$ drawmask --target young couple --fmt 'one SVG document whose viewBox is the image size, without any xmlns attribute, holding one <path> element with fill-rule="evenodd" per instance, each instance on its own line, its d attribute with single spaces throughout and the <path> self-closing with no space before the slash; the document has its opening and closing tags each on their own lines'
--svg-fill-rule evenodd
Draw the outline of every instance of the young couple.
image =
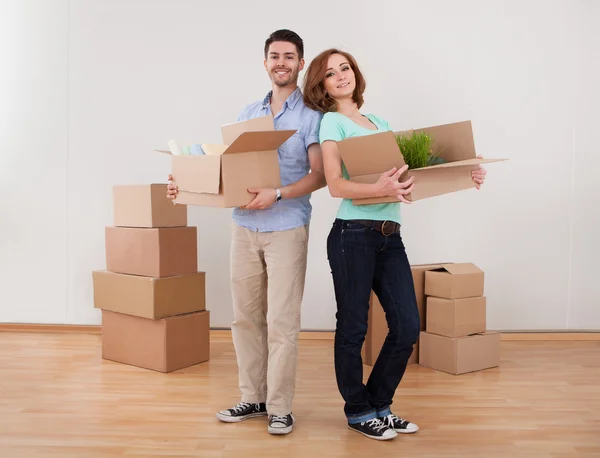
<svg viewBox="0 0 600 458">
<path fill-rule="evenodd" d="M 349 428 L 377 441 L 392 439 L 399 433 L 414 433 L 419 428 L 391 412 L 392 401 L 418 337 L 420 326 L 411 271 L 400 233 L 400 203 L 353 206 L 352 198 L 391 196 L 407 204 L 406 196 L 413 188 L 412 179 L 399 183 L 399 178 L 406 168 L 384 172 L 376 184 L 351 183 L 335 143 L 347 138 L 390 130 L 389 124 L 378 116 L 361 114 L 365 81 L 353 56 L 340 51 L 328 49 L 315 58 L 308 67 L 303 94 L 298 87 L 298 76 L 305 66 L 303 41 L 295 32 L 279 29 L 266 40 L 264 65 L 273 86 L 264 100 L 248 105 L 238 117 L 239 121 L 272 114 L 276 129 L 298 130 L 278 151 L 282 189 L 249 189 L 256 196 L 246 207 L 234 209 L 230 265 L 234 315 L 232 331 L 239 371 L 240 403 L 216 414 L 222 422 L 239 422 L 250 418 L 268 415 L 268 433 L 287 434 L 293 429 L 292 405 L 295 388 L 300 312 L 305 279 L 309 225 L 311 214 L 310 194 L 327 185 L 333 197 L 343 198 L 327 241 L 327 252 L 332 273 L 337 307 L 334 352 L 336 378 Z M 361 350 L 367 330 L 370 290 L 376 293 L 385 311 L 389 332 L 366 385 L 363 381 Z M 482 167 L 471 174 L 478 187 L 484 182 L 486 171 Z M 168 197 L 173 199 L 177 195 L 176 177 L 169 176 Z"/>
</svg>

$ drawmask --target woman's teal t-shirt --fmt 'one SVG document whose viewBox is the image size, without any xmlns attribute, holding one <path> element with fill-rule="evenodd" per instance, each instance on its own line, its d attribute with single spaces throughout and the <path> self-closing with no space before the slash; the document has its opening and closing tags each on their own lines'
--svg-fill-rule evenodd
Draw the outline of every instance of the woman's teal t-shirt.
<svg viewBox="0 0 600 458">
<path fill-rule="evenodd" d="M 337 112 L 329 112 L 324 115 L 321 122 L 319 135 L 321 144 L 328 140 L 339 142 L 347 138 L 369 135 L 391 130 L 386 121 L 372 114 L 364 115 L 373 122 L 378 130 L 370 130 L 359 125 L 347 117 Z M 377 204 L 373 204 L 356 206 L 352 204 L 352 199 L 342 199 L 337 215 L 337 218 L 345 220 L 362 219 L 385 221 L 393 221 L 401 224 L 400 209 L 400 202 Z M 342 171 L 344 179 L 350 179 L 345 166 L 342 161 Z"/>
</svg>

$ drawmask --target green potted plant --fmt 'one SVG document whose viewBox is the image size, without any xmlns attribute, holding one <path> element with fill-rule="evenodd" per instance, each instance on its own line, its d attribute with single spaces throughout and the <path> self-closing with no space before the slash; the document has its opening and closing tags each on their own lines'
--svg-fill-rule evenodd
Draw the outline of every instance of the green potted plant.
<svg viewBox="0 0 600 458">
<path fill-rule="evenodd" d="M 438 164 L 445 163 L 446 161 L 433 152 L 431 148 L 433 141 L 432 137 L 425 132 L 417 132 L 411 131 L 411 133 L 399 134 L 395 136 L 399 148 L 409 169 L 413 169 L 425 167 Z"/>
</svg>

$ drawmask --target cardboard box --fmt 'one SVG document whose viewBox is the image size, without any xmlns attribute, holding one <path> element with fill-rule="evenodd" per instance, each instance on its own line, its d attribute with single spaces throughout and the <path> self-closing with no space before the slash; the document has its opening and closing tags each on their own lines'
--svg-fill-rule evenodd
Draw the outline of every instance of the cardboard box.
<svg viewBox="0 0 600 458">
<path fill-rule="evenodd" d="M 388 328 L 385 314 L 376 296 L 372 291 L 371 298 L 371 304 L 368 317 L 368 330 L 362 350 L 363 365 L 373 366 L 378 356 L 388 332 Z M 420 329 L 425 331 L 426 317 L 426 297 L 424 292 L 425 282 L 425 274 L 428 270 L 440 268 L 441 264 L 425 264 L 421 265 L 412 265 L 411 269 L 420 319 Z M 408 363 L 409 365 L 418 363 L 419 351 L 419 343 L 417 342 Z"/>
<path fill-rule="evenodd" d="M 421 331 L 419 364 L 426 367 L 456 375 L 473 372 L 498 366 L 500 361 L 500 348 L 501 334 L 496 332 L 487 332 L 465 337 L 453 338 L 436 335 Z"/>
<path fill-rule="evenodd" d="M 431 334 L 435 334 L 450 337 L 461 337 L 484 332 L 486 329 L 486 297 L 479 297 L 449 300 L 433 297 L 427 297 L 426 327 L 426 331 Z"/>
<path fill-rule="evenodd" d="M 105 227 L 106 270 L 118 273 L 146 276 L 158 278 L 195 273 L 198 271 L 197 251 L 197 230 L 196 226 L 171 228 L 134 228 L 112 227 Z"/>
<path fill-rule="evenodd" d="M 92 275 L 94 292 L 94 307 L 99 309 L 152 319 L 157 319 L 205 310 L 206 306 L 205 281 L 205 272 L 199 272 L 186 275 L 158 278 L 122 274 L 104 271 L 94 271 Z"/>
<path fill-rule="evenodd" d="M 272 116 L 268 115 L 259 118 L 222 126 L 223 144 L 201 144 L 206 155 L 172 155 L 172 168 L 173 182 L 180 188 L 175 203 L 180 204 L 216 207 L 238 207 L 247 205 L 256 196 L 247 192 L 247 188 L 281 188 L 279 163 L 277 149 L 294 134 L 295 130 L 275 130 Z M 161 152 L 170 154 L 170 151 L 156 150 Z"/>
<path fill-rule="evenodd" d="M 174 205 L 172 201 L 167 198 L 167 184 L 150 184 L 146 185 L 122 185 L 113 187 L 113 226 L 154 228 L 165 227 L 187 227 L 187 207 Z"/>
<path fill-rule="evenodd" d="M 155 320 L 107 311 L 102 311 L 102 358 L 108 360 L 162 372 L 170 372 L 204 362 L 209 360 L 210 346 L 210 318 L 209 311 L 205 311 Z"/>
<path fill-rule="evenodd" d="M 450 264 L 443 264 L 437 269 L 426 272 L 425 277 L 425 295 L 432 296 L 449 299 L 454 299 L 483 296 L 484 292 L 484 272 L 472 263 L 454 263 Z"/>
<path fill-rule="evenodd" d="M 412 132 L 427 132 L 433 137 L 432 150 L 447 163 L 410 170 L 401 177 L 401 182 L 414 175 L 415 186 L 412 193 L 407 196 L 407 200 L 414 201 L 472 188 L 476 186 L 471 177 L 471 171 L 481 164 L 501 161 L 506 159 L 477 159 L 472 130 L 471 121 L 455 123 L 405 131 L 390 132 L 391 131 L 346 139 L 338 143 L 338 147 L 351 181 L 373 184 L 377 182 L 382 173 L 394 167 L 401 168 L 406 164 L 397 144 L 395 136 Z M 397 198 L 389 197 L 353 199 L 353 205 L 363 205 L 377 203 L 398 202 Z"/>
</svg>

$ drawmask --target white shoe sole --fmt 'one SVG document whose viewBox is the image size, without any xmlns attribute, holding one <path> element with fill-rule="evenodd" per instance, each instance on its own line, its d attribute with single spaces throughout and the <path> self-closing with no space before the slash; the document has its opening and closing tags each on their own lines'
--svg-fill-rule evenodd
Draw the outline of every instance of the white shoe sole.
<svg viewBox="0 0 600 458">
<path fill-rule="evenodd" d="M 411 431 L 403 430 L 394 430 L 399 434 L 413 434 L 417 432 L 418 430 L 418 429 L 416 430 L 409 430 Z"/>
<path fill-rule="evenodd" d="M 293 428 L 293 426 L 289 426 L 284 428 L 276 427 L 268 427 L 268 433 L 274 435 L 283 435 L 287 434 L 291 432 Z"/>
<path fill-rule="evenodd" d="M 216 414 L 216 416 L 220 421 L 228 423 L 234 423 L 241 422 L 248 419 L 252 418 L 268 416 L 267 415 L 266 411 L 265 413 L 258 413 L 250 414 L 246 416 L 242 417 L 237 417 L 226 415 L 219 413 Z"/>
<path fill-rule="evenodd" d="M 365 433 L 361 431 L 355 429 L 348 426 L 349 429 L 355 432 L 359 433 L 368 438 L 381 441 L 389 440 L 394 439 L 398 435 L 396 431 L 395 430 L 396 434 L 387 436 L 388 437 L 380 436 L 372 436 Z"/>
<path fill-rule="evenodd" d="M 411 434 L 416 433 L 419 429 L 417 426 L 416 429 L 407 430 L 405 429 L 394 429 L 397 433 L 402 434 Z"/>
</svg>

